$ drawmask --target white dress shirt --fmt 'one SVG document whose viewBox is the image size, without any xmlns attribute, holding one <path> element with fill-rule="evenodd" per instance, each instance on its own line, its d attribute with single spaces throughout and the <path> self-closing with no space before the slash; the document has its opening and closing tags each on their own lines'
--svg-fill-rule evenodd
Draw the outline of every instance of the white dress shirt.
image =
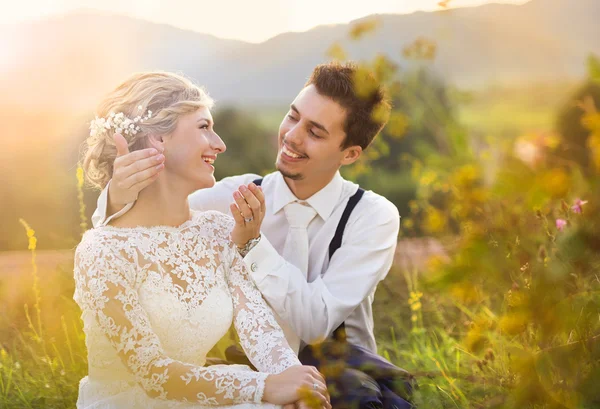
<svg viewBox="0 0 600 409">
<path fill-rule="evenodd" d="M 371 191 L 366 191 L 351 214 L 345 229 L 341 246 L 329 261 L 329 246 L 348 200 L 358 190 L 358 185 L 342 178 L 338 171 L 329 184 L 305 201 L 318 212 L 308 226 L 309 246 L 308 272 L 306 277 L 298 268 L 281 257 L 289 226 L 283 209 L 285 205 L 297 200 L 278 171 L 264 177 L 262 188 L 266 198 L 266 213 L 261 229 L 262 239 L 246 256 L 244 260 L 257 286 L 273 309 L 291 328 L 304 343 L 313 343 L 328 337 L 344 321 L 349 342 L 376 352 L 377 348 L 374 337 L 372 305 L 377 284 L 386 276 L 392 264 L 398 236 L 400 218 L 397 208 L 385 198 Z M 248 184 L 261 176 L 252 174 L 224 178 L 212 188 L 199 190 L 189 196 L 190 207 L 195 210 L 216 210 L 229 214 L 229 206 L 233 201 L 233 192 L 243 184 Z M 107 188 L 98 198 L 98 207 L 92 219 L 94 226 L 105 224 L 110 220 L 105 217 L 107 205 Z M 129 206 L 113 217 L 128 211 Z"/>
</svg>

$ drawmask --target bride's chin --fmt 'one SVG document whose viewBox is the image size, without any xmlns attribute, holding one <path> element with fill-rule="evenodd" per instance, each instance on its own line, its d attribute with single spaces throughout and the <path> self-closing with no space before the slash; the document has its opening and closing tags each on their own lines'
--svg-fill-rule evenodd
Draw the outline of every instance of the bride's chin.
<svg viewBox="0 0 600 409">
<path fill-rule="evenodd" d="M 205 177 L 200 180 L 196 180 L 195 182 L 194 190 L 198 190 L 213 187 L 216 183 L 216 179 L 215 181 L 214 177 L 209 178 Z"/>
</svg>

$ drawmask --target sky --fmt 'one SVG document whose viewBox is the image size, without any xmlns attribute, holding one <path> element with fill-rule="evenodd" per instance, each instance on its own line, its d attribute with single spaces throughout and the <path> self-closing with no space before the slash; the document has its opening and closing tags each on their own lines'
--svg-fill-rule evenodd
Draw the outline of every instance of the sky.
<svg viewBox="0 0 600 409">
<path fill-rule="evenodd" d="M 358 18 L 377 13 L 409 13 L 419 10 L 439 10 L 438 0 L 16 0 L 0 0 L 0 25 L 40 19 L 48 16 L 64 14 L 83 8 L 126 15 L 155 22 L 168 24 L 185 29 L 211 34 L 223 38 L 235 39 L 251 42 L 262 42 L 280 33 L 292 31 L 305 31 L 319 25 L 346 23 Z M 495 2 L 522 4 L 529 0 L 446 0 L 449 7 L 461 7 Z"/>
</svg>

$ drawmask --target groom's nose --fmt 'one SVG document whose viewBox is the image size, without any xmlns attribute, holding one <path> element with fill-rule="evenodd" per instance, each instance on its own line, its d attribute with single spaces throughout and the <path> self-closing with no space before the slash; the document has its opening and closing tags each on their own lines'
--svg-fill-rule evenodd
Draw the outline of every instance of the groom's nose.
<svg viewBox="0 0 600 409">
<path fill-rule="evenodd" d="M 286 132 L 284 136 L 284 141 L 289 142 L 294 145 L 302 145 L 303 137 L 303 130 L 300 124 L 298 123 Z"/>
</svg>

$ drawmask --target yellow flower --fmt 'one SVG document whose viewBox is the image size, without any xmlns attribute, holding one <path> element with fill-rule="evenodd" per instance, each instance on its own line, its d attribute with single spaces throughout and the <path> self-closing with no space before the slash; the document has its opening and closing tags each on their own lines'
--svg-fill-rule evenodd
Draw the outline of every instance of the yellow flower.
<svg viewBox="0 0 600 409">
<path fill-rule="evenodd" d="M 338 43 L 334 43 L 328 50 L 326 55 L 335 60 L 337 60 L 342 61 L 347 59 L 347 55 L 345 51 L 342 46 Z"/>
<path fill-rule="evenodd" d="M 438 233 L 443 231 L 446 227 L 447 221 L 443 213 L 437 209 L 433 207 L 429 207 L 426 211 L 426 215 L 424 223 L 424 227 L 428 232 L 433 233 Z"/>
<path fill-rule="evenodd" d="M 408 118 L 403 114 L 399 112 L 393 112 L 390 116 L 386 127 L 386 131 L 392 136 L 398 138 L 402 137 L 405 134 L 409 124 Z"/>
<path fill-rule="evenodd" d="M 509 336 L 513 336 L 525 331 L 529 318 L 529 316 L 524 312 L 513 312 L 506 315 L 501 318 L 499 324 L 501 330 Z"/>
<path fill-rule="evenodd" d="M 426 186 L 430 185 L 434 182 L 435 182 L 437 178 L 437 174 L 432 170 L 426 170 L 421 176 L 419 183 Z"/>
<path fill-rule="evenodd" d="M 76 172 L 77 186 L 79 207 L 80 219 L 81 234 L 83 235 L 87 229 L 87 219 L 85 213 L 86 207 L 84 201 L 84 194 L 83 190 L 84 182 L 84 172 L 83 168 L 79 165 Z"/>
<path fill-rule="evenodd" d="M 563 197 L 566 195 L 569 189 L 569 177 L 567 173 L 561 169 L 552 169 L 544 174 L 542 177 L 541 186 L 543 186 L 547 193 L 556 198 Z"/>
<path fill-rule="evenodd" d="M 353 40 L 357 40 L 366 34 L 375 30 L 380 23 L 379 19 L 373 18 L 356 23 L 351 27 L 350 32 L 350 36 Z"/>
<path fill-rule="evenodd" d="M 453 182 L 458 186 L 469 186 L 473 184 L 480 176 L 479 169 L 475 166 L 471 164 L 461 167 L 453 173 L 452 178 Z"/>
<path fill-rule="evenodd" d="M 28 244 L 28 249 L 31 250 L 36 250 L 37 240 L 35 236 L 35 232 L 28 224 L 25 220 L 19 218 L 19 222 L 23 225 L 26 230 L 26 234 L 28 238 L 29 243 Z"/>
</svg>

